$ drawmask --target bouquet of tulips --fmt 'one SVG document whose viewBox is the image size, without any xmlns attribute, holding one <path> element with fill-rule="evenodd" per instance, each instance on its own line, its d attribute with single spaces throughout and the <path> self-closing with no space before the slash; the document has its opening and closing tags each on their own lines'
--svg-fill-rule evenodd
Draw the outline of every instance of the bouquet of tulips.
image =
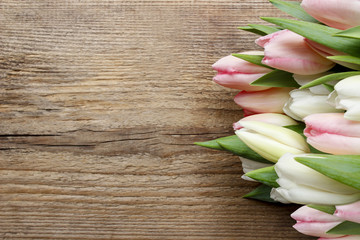
<svg viewBox="0 0 360 240">
<path fill-rule="evenodd" d="M 217 84 L 240 91 L 233 100 L 243 109 L 244 117 L 234 124 L 235 135 L 195 144 L 210 148 L 228 151 L 241 157 L 244 172 L 243 179 L 260 182 L 260 186 L 243 197 L 272 202 L 293 203 L 304 205 L 291 215 L 297 222 L 293 227 L 301 233 L 326 239 L 360 239 L 360 6 L 360 0 L 305 0 L 301 2 L 270 0 L 273 5 L 293 17 L 289 19 L 267 17 L 261 18 L 274 25 L 265 25 L 251 24 L 240 29 L 261 35 L 255 42 L 264 51 L 250 51 L 229 55 L 218 60 L 212 67 L 219 73 L 213 79 Z"/>
</svg>

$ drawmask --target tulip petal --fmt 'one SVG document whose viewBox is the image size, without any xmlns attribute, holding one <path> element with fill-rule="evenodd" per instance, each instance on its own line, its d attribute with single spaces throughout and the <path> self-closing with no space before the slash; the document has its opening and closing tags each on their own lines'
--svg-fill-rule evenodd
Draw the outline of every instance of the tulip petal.
<svg viewBox="0 0 360 240">
<path fill-rule="evenodd" d="M 336 206 L 336 210 L 334 214 L 336 216 L 349 221 L 360 223 L 360 201 L 353 203 L 352 204 Z"/>
<path fill-rule="evenodd" d="M 260 114 L 256 114 L 242 118 L 241 120 L 233 124 L 235 125 L 234 130 L 238 130 L 242 128 L 243 127 L 241 123 L 241 122 L 248 121 L 258 121 L 267 123 L 279 126 L 284 126 L 297 125 L 298 123 L 291 118 L 283 114 L 273 113 L 264 113 Z"/>
<path fill-rule="evenodd" d="M 296 148 L 304 152 L 309 152 L 309 149 L 304 138 L 299 134 L 292 130 L 275 125 L 263 122 L 255 121 L 240 121 L 241 125 L 247 129 L 247 130 L 251 130 L 255 132 L 265 136 L 290 147 Z"/>
<path fill-rule="evenodd" d="M 295 33 L 288 30 L 284 30 L 259 38 L 255 41 L 257 45 L 264 47 L 264 53 L 263 64 L 285 71 L 305 75 L 311 75 L 327 71 L 334 66 L 334 63 L 315 52 L 306 44 L 303 37 Z"/>
<path fill-rule="evenodd" d="M 360 89 L 360 75 L 354 75 L 356 76 L 351 76 L 344 79 L 335 85 L 335 89 L 337 92 L 339 96 L 359 97 L 360 97 L 360 93 L 358 89 Z"/>
<path fill-rule="evenodd" d="M 340 237 L 345 235 L 335 234 L 326 234 L 326 232 L 341 223 L 343 221 L 338 221 L 336 222 L 299 222 L 292 226 L 297 230 L 297 231 L 303 234 L 311 236 L 320 237 Z"/>
<path fill-rule="evenodd" d="M 214 82 L 222 86 L 229 88 L 248 91 L 259 91 L 267 89 L 271 88 L 270 87 L 260 86 L 253 86 L 249 84 L 266 74 L 262 73 L 251 74 L 243 73 L 231 73 L 231 74 L 221 72 L 223 73 L 218 73 L 213 79 Z"/>
<path fill-rule="evenodd" d="M 299 186 L 297 187 L 308 187 L 324 191 L 335 192 L 341 194 L 350 194 L 359 193 L 359 190 L 356 189 L 343 184 L 324 175 L 298 162 L 294 159 L 292 154 L 286 154 L 280 158 L 275 166 L 275 169 L 279 177 L 278 182 L 280 186 L 284 186 L 290 182 Z"/>
<path fill-rule="evenodd" d="M 310 207 L 306 206 L 301 207 L 291 214 L 291 216 L 294 220 L 304 222 L 341 222 L 344 220 L 339 217 L 326 213 Z"/>
<path fill-rule="evenodd" d="M 217 71 L 221 72 L 230 73 L 245 73 L 249 74 L 266 73 L 270 72 L 272 70 L 265 67 L 262 67 L 252 63 L 246 61 L 231 55 L 226 56 L 220 59 L 212 65 L 212 68 Z M 242 53 L 244 54 L 259 55 L 263 55 L 263 51 L 247 51 Z"/>
<path fill-rule="evenodd" d="M 237 104 L 245 110 L 255 113 L 264 113 L 268 112 L 273 113 L 283 113 L 283 107 L 289 97 L 289 92 L 294 88 L 272 88 L 262 91 L 254 92 L 250 92 L 242 91 L 237 94 L 234 99 L 235 103 Z"/>
<path fill-rule="evenodd" d="M 303 0 L 301 4 L 305 11 L 313 17 L 321 22 L 322 22 L 329 26 L 340 29 L 345 29 L 360 25 L 360 1 L 346 0 L 327 0 L 325 5 L 323 1 L 313 0 Z"/>
<path fill-rule="evenodd" d="M 307 126 L 304 133 L 308 137 L 312 137 L 324 133 L 347 136 L 350 137 L 360 137 L 360 123 L 355 121 L 351 121 L 344 118 L 344 113 L 320 113 L 318 114 L 314 114 L 307 116 L 304 120 Z"/>
<path fill-rule="evenodd" d="M 235 131 L 235 133 L 243 142 L 260 155 L 272 162 L 276 162 L 283 154 L 288 153 L 300 154 L 304 152 L 296 148 L 288 146 L 284 144 L 277 142 L 277 141 L 257 133 L 250 132 L 243 128 L 239 130 Z"/>
<path fill-rule="evenodd" d="M 314 94 L 307 89 L 302 90 L 294 90 L 289 93 L 291 97 L 285 105 L 283 109 L 286 114 L 292 117 L 297 120 L 301 120 L 305 117 L 311 114 L 318 113 L 342 112 L 344 110 L 337 109 L 328 103 L 327 99 L 327 95 L 318 95 Z"/>
<path fill-rule="evenodd" d="M 339 135 L 327 133 L 323 133 L 319 134 L 317 133 L 312 135 L 308 135 L 307 141 L 310 145 L 319 150 L 323 152 L 329 153 L 337 155 L 348 154 L 354 154 L 352 155 L 360 154 L 360 138 L 356 137 L 350 137 Z"/>
<path fill-rule="evenodd" d="M 322 205 L 341 204 L 345 204 L 360 200 L 360 193 L 350 194 L 347 195 L 328 192 L 324 191 L 320 191 L 317 189 L 307 187 L 297 186 L 299 187 L 288 189 L 281 187 L 277 188 L 273 191 L 280 195 L 289 202 L 300 204 L 318 204 Z M 279 200 L 276 197 L 275 200 Z M 273 195 L 270 196 L 273 197 Z"/>
</svg>

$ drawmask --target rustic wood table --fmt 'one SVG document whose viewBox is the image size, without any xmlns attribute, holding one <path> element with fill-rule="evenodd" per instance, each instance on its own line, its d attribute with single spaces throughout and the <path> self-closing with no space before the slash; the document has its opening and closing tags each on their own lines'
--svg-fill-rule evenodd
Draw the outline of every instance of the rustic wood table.
<svg viewBox="0 0 360 240">
<path fill-rule="evenodd" d="M 232 99 L 237 92 L 215 85 L 212 81 L 213 72 L 211 66 L 217 59 L 231 53 L 256 48 L 253 41 L 257 35 L 240 31 L 236 27 L 261 22 L 258 16 L 285 16 L 265 0 L 87 0 L 26 0 L 1 0 L 0 5 L 0 184 L 0 239 L 268 239 L 314 239 L 300 234 L 290 227 L 295 223 L 288 215 L 298 206 L 279 206 L 241 198 L 244 194 L 253 189 L 256 184 L 241 180 L 242 168 L 238 158 L 228 153 L 213 151 L 193 145 L 194 141 L 203 141 L 233 134 L 231 125 L 243 115 Z"/>
</svg>

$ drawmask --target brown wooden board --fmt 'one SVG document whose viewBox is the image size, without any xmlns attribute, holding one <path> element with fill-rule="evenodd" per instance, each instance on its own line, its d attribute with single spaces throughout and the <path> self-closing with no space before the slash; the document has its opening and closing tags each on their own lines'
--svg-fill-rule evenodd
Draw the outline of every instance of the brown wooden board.
<svg viewBox="0 0 360 240">
<path fill-rule="evenodd" d="M 232 101 L 237 92 L 213 84 L 211 64 L 228 54 L 257 48 L 253 42 L 257 35 L 237 30 L 238 26 L 261 22 L 258 16 L 285 16 L 265 0 L 142 1 L 126 0 L 1 0 L 0 6 L 0 239 L 268 239 L 314 239 L 301 235 L 291 228 L 294 222 L 289 215 L 297 206 L 274 205 L 241 198 L 257 184 L 241 180 L 242 169 L 239 159 L 231 154 L 210 150 L 193 145 L 194 141 L 203 141 L 233 134 L 232 123 L 242 117 L 241 109 Z"/>
</svg>

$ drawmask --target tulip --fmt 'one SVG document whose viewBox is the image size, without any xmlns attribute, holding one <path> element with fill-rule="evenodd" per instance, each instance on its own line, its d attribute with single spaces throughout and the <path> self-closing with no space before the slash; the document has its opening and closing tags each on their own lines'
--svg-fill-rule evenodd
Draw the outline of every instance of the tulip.
<svg viewBox="0 0 360 240">
<path fill-rule="evenodd" d="M 348 221 L 360 223 L 360 201 L 358 201 L 356 202 L 351 204 L 336 206 L 336 209 L 334 215 Z"/>
<path fill-rule="evenodd" d="M 238 123 L 243 127 L 239 130 L 235 131 L 235 134 L 250 148 L 269 161 L 276 162 L 282 155 L 286 153 L 290 153 L 299 154 L 309 152 L 309 149 L 304 138 L 299 134 L 289 129 L 276 125 L 258 121 L 244 121 L 240 120 Z"/>
<path fill-rule="evenodd" d="M 340 218 L 306 206 L 302 206 L 293 213 L 291 215 L 292 218 L 298 222 L 293 226 L 298 232 L 303 234 L 318 237 L 340 237 L 345 235 L 330 234 L 326 234 L 326 232 L 333 228 L 344 221 L 344 220 Z"/>
<path fill-rule="evenodd" d="M 242 90 L 249 91 L 256 91 L 265 90 L 271 87 L 257 86 L 251 86 L 250 83 L 256 80 L 272 70 L 268 68 L 262 67 L 257 65 L 233 56 L 229 55 L 220 59 L 214 64 L 212 66 L 214 70 L 218 71 L 217 75 L 213 79 L 216 83 L 225 87 Z M 243 52 L 243 54 L 256 55 L 263 55 L 263 52 L 259 51 L 249 51 L 247 52 Z"/>
<path fill-rule="evenodd" d="M 305 39 L 306 44 L 316 52 L 322 56 L 324 57 L 335 56 L 344 55 L 348 55 L 348 54 L 335 50 L 308 39 Z M 357 70 L 360 70 L 360 66 L 359 64 L 351 63 L 335 60 L 330 59 L 330 61 L 334 62 L 346 67 Z"/>
<path fill-rule="evenodd" d="M 275 170 L 278 176 L 277 182 L 280 186 L 280 187 L 272 189 L 271 196 L 274 200 L 284 203 L 312 204 L 321 205 L 338 205 L 351 203 L 360 200 L 360 192 L 359 190 L 343 184 L 328 177 L 296 161 L 293 157 L 300 157 L 305 155 L 296 155 L 289 153 L 282 156 L 275 165 Z"/>
<path fill-rule="evenodd" d="M 303 118 L 311 114 L 318 113 L 339 112 L 343 111 L 336 109 L 331 105 L 327 102 L 328 95 L 320 95 L 314 94 L 308 89 L 303 90 L 294 90 L 289 93 L 291 97 L 284 106 L 283 111 L 289 116 L 296 120 L 302 121 Z"/>
<path fill-rule="evenodd" d="M 264 53 L 265 57 L 263 58 L 262 63 L 275 68 L 293 73 L 304 75 L 311 75 L 324 72 L 332 68 L 335 64 L 329 60 L 323 57 L 314 51 L 307 45 L 302 36 L 288 30 L 283 30 L 259 38 L 255 41 L 259 46 L 264 47 Z"/>
<path fill-rule="evenodd" d="M 303 0 L 301 4 L 302 8 L 309 14 L 316 19 L 325 24 L 331 27 L 339 29 L 346 29 L 360 25 L 360 0 Z"/>
<path fill-rule="evenodd" d="M 298 123 L 291 118 L 287 116 L 282 114 L 272 113 L 264 113 L 260 114 L 257 114 L 249 116 L 243 118 L 239 121 L 233 124 L 233 126 L 234 130 L 238 130 L 242 128 L 242 126 L 240 121 L 258 121 L 276 125 L 278 126 L 282 126 L 297 125 Z"/>
<path fill-rule="evenodd" d="M 243 176 L 242 174 L 242 179 L 250 181 L 257 181 L 249 177 L 245 176 L 246 173 L 250 172 L 251 171 L 266 167 L 272 166 L 272 164 L 269 164 L 255 161 L 241 157 L 240 158 L 240 159 L 242 163 L 242 168 L 244 173 L 245 173 Z"/>
<path fill-rule="evenodd" d="M 293 77 L 296 82 L 300 85 L 302 86 L 318 78 L 331 74 L 331 72 L 323 72 L 325 73 L 321 73 L 313 75 L 305 75 L 293 74 Z M 319 95 L 327 95 L 331 92 L 322 84 L 316 86 L 308 88 L 309 89 L 311 93 Z M 339 81 L 329 81 L 328 84 L 334 85 Z"/>
<path fill-rule="evenodd" d="M 235 103 L 242 107 L 244 111 L 255 113 L 283 113 L 283 107 L 289 98 L 290 97 L 289 92 L 294 88 L 287 88 L 271 88 L 267 90 L 262 91 L 252 92 L 242 91 L 237 94 L 234 99 Z"/>
<path fill-rule="evenodd" d="M 306 117 L 304 119 L 306 126 L 304 133 L 307 138 L 307 142 L 315 148 L 323 152 L 329 153 L 337 155 L 344 155 L 349 154 L 355 155 L 360 154 L 360 122 L 345 119 L 343 113 L 319 113 L 317 114 L 313 114 Z"/>
<path fill-rule="evenodd" d="M 335 85 L 334 90 L 329 97 L 329 102 L 337 108 L 346 110 L 344 117 L 349 120 L 360 121 L 360 91 L 359 93 L 360 85 L 360 74 L 355 76 L 349 77 L 344 79 Z"/>
</svg>

